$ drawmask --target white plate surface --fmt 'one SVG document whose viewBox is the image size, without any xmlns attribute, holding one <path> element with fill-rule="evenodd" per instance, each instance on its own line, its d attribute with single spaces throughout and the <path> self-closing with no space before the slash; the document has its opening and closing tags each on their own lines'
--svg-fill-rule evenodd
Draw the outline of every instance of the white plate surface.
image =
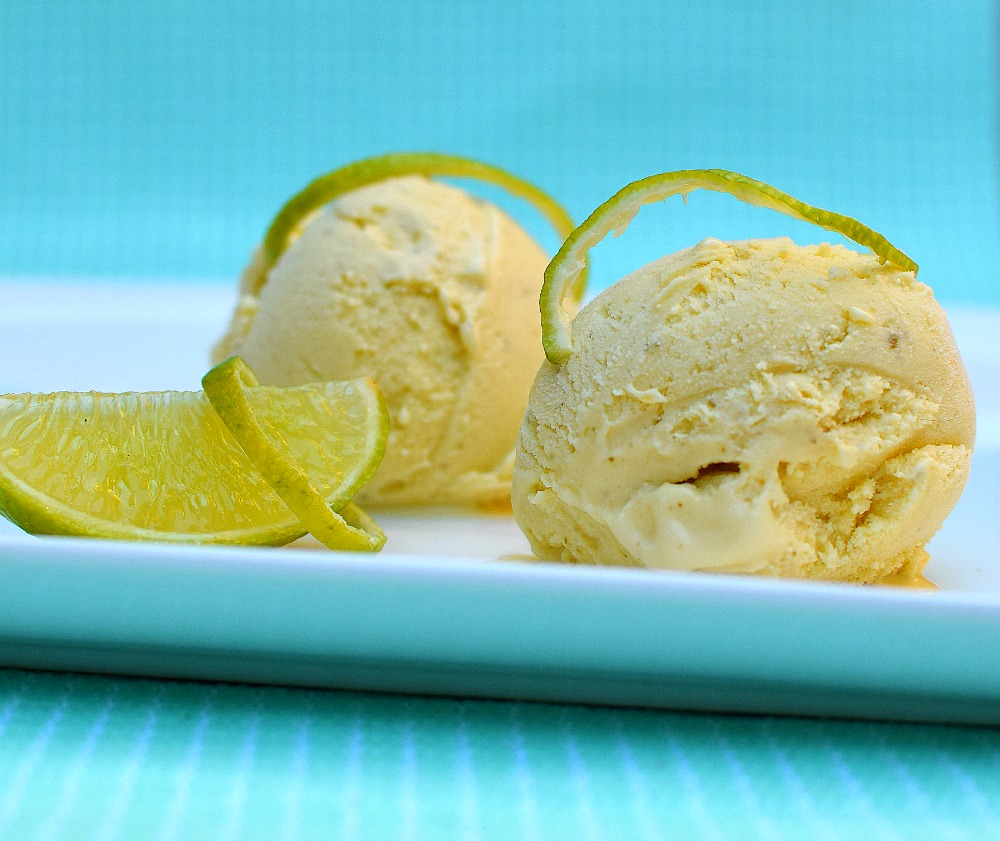
<svg viewBox="0 0 1000 841">
<path fill-rule="evenodd" d="M 955 310 L 951 319 L 973 379 L 980 427 L 970 487 L 932 547 L 929 576 L 942 588 L 936 592 L 629 570 L 587 569 L 505 560 L 527 554 L 527 544 L 509 518 L 443 510 L 382 516 L 390 542 L 379 557 L 343 555 L 301 548 L 280 550 L 189 548 L 26 536 L 0 519 L 0 665 L 417 692 L 727 710 L 1000 723 L 1000 529 L 996 515 L 1000 473 L 1000 310 Z M 0 392 L 196 388 L 207 363 L 207 347 L 225 325 L 234 293 L 220 286 L 10 282 L 0 285 L 6 306 L 0 316 Z"/>
</svg>

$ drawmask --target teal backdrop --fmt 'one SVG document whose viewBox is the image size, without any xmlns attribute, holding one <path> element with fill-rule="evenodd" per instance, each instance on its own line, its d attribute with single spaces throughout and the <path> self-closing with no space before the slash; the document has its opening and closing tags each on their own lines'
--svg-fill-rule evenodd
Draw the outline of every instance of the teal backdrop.
<svg viewBox="0 0 1000 841">
<path fill-rule="evenodd" d="M 859 217 L 920 262 L 923 276 L 947 303 L 1000 303 L 997 153 L 997 7 L 994 0 L 731 0 L 629 3 L 450 0 L 368 3 L 244 0 L 126 2 L 122 0 L 5 0 L 0 6 L 0 276 L 120 277 L 231 282 L 282 200 L 313 176 L 358 157 L 396 149 L 434 149 L 481 157 L 534 180 L 562 200 L 578 219 L 630 180 L 663 170 L 708 166 L 734 169 L 773 183 L 803 200 Z M 824 239 L 827 234 L 722 197 L 696 194 L 685 209 L 678 199 L 643 212 L 627 236 L 595 252 L 595 285 L 602 286 L 650 259 L 710 235 L 727 238 L 788 233 L 800 241 Z M 521 218 L 540 231 L 529 211 Z"/>
</svg>

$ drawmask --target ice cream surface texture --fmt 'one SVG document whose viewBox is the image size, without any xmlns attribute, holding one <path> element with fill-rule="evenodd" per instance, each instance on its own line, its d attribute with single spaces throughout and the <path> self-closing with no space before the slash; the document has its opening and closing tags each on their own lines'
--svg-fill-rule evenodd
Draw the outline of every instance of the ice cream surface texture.
<svg viewBox="0 0 1000 841">
<path fill-rule="evenodd" d="M 836 245 L 798 246 L 786 238 L 738 242 L 707 241 L 647 265 L 602 292 L 573 320 L 573 352 L 563 365 L 544 364 L 535 381 L 519 439 L 512 497 L 516 519 L 539 557 L 564 561 L 876 582 L 897 573 L 919 570 L 928 559 L 924 547 L 954 505 L 966 483 L 975 430 L 972 390 L 944 314 L 928 288 L 907 271 Z"/>
<path fill-rule="evenodd" d="M 356 499 L 366 505 L 499 503 L 509 496 L 514 445 L 532 380 L 542 360 L 537 301 L 547 257 L 534 240 L 502 210 L 459 189 L 421 176 L 406 176 L 366 186 L 340 197 L 308 221 L 299 236 L 262 279 L 259 253 L 245 272 L 240 299 L 228 331 L 212 352 L 215 361 L 237 353 L 244 358 L 264 385 L 286 385 L 369 376 L 376 381 L 390 409 L 391 429 L 382 465 Z"/>
</svg>

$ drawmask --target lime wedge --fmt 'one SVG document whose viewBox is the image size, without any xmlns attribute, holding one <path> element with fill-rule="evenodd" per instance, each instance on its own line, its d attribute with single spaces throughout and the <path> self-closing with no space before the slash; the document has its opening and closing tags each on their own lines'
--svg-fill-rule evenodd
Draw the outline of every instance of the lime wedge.
<svg viewBox="0 0 1000 841">
<path fill-rule="evenodd" d="M 318 541 L 333 550 L 376 551 L 385 543 L 385 535 L 366 514 L 349 501 L 372 475 L 383 457 L 389 426 L 388 412 L 374 383 L 366 378 L 340 382 L 328 382 L 281 389 L 263 387 L 240 357 L 232 357 L 209 371 L 202 383 L 211 404 L 236 441 L 277 494 Z"/>
<path fill-rule="evenodd" d="M 539 188 L 499 167 L 464 157 L 432 152 L 401 152 L 366 158 L 347 165 L 315 179 L 286 203 L 270 225 L 263 242 L 263 263 L 255 274 L 255 283 L 264 284 L 268 270 L 276 263 L 311 214 L 336 198 L 360 187 L 397 177 L 415 175 L 469 178 L 500 186 L 516 197 L 525 199 L 542 213 L 561 237 L 566 237 L 575 228 L 571 218 L 557 201 Z M 586 277 L 585 263 L 574 277 L 573 294 L 578 299 L 582 298 Z"/>
<path fill-rule="evenodd" d="M 75 535 L 130 540 L 257 545 L 282 545 L 301 536 L 305 530 L 232 438 L 202 392 L 176 392 L 105 394 L 64 392 L 51 394 L 17 394 L 0 396 L 0 513 L 32 534 Z"/>
<path fill-rule="evenodd" d="M 568 292 L 577 288 L 579 278 L 585 269 L 587 252 L 610 233 L 621 234 L 643 205 L 700 189 L 727 193 L 746 203 L 769 208 L 840 234 L 870 249 L 884 262 L 890 262 L 905 270 L 917 273 L 917 264 L 878 233 L 850 217 L 811 206 L 767 184 L 737 173 L 718 169 L 674 171 L 650 176 L 627 185 L 600 206 L 569 235 L 546 269 L 540 300 L 543 342 L 547 359 L 554 364 L 561 364 L 572 352 L 571 321 L 561 304 Z"/>
</svg>

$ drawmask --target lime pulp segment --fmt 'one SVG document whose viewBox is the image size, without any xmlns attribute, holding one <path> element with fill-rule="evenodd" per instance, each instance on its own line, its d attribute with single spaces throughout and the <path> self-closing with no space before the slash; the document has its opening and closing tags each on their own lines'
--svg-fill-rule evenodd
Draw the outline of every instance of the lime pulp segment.
<svg viewBox="0 0 1000 841">
<path fill-rule="evenodd" d="M 253 545 L 282 545 L 302 535 L 305 529 L 238 446 L 201 392 L 170 392 L 108 394 L 92 393 L 21 394 L 0 396 L 0 512 L 29 533 L 89 536 L 135 540 Z"/>
</svg>

